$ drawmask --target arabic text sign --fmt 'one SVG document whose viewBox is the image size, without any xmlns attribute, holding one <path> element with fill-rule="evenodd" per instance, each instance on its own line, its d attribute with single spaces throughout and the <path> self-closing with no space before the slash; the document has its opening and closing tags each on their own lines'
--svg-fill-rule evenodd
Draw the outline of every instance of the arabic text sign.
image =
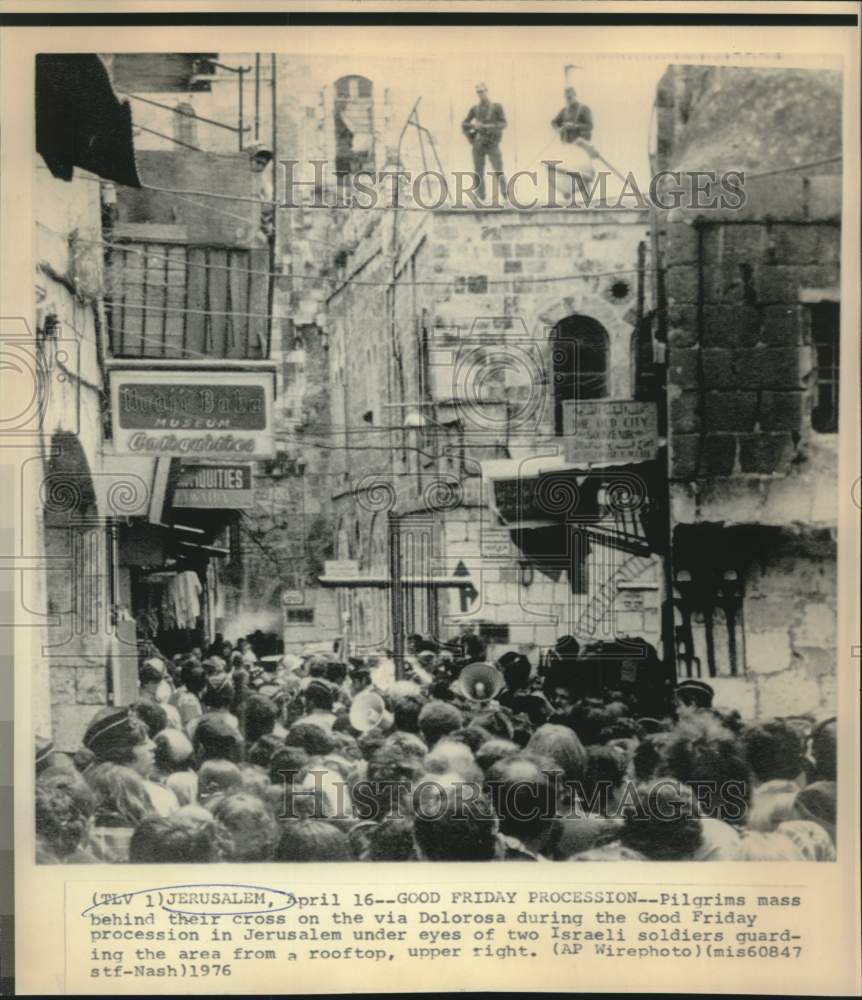
<svg viewBox="0 0 862 1000">
<path fill-rule="evenodd" d="M 573 463 L 633 463 L 654 460 L 658 441 L 656 403 L 626 400 L 574 400 L 564 402 L 564 436 L 566 460 Z"/>
</svg>

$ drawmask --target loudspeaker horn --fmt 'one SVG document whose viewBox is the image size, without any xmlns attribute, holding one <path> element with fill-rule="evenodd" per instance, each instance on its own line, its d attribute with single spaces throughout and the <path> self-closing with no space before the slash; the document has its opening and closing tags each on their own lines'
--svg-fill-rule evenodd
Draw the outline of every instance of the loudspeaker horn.
<svg viewBox="0 0 862 1000">
<path fill-rule="evenodd" d="M 363 733 L 368 732 L 389 716 L 384 700 L 380 694 L 372 690 L 361 691 L 353 700 L 349 712 L 349 721 L 354 730 Z"/>
<path fill-rule="evenodd" d="M 502 674 L 490 663 L 478 662 L 465 666 L 458 678 L 458 683 L 463 694 L 471 701 L 480 702 L 490 701 L 498 694 L 504 685 Z"/>
</svg>

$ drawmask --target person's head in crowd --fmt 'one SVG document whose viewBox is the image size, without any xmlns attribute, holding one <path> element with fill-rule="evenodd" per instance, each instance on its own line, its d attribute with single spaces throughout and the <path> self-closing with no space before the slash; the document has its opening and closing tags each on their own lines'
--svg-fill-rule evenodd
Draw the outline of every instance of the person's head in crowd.
<svg viewBox="0 0 862 1000">
<path fill-rule="evenodd" d="M 449 733 L 461 728 L 463 724 L 463 717 L 460 711 L 449 703 L 434 700 L 425 705 L 420 712 L 418 719 L 419 732 L 428 747 L 432 749 L 436 742 Z"/>
<path fill-rule="evenodd" d="M 635 749 L 632 761 L 632 769 L 635 779 L 641 782 L 649 780 L 657 774 L 661 766 L 664 748 L 673 737 L 670 731 L 658 731 L 647 735 L 639 743 Z"/>
<path fill-rule="evenodd" d="M 581 862 L 630 861 L 642 861 L 647 860 L 644 855 L 617 841 L 575 853 L 567 860 Z"/>
<path fill-rule="evenodd" d="M 123 765 L 104 762 L 95 765 L 88 769 L 86 779 L 95 797 L 95 822 L 99 824 L 122 825 L 136 828 L 142 820 L 154 812 L 154 808 L 143 779 L 136 771 Z"/>
<path fill-rule="evenodd" d="M 208 712 L 229 712 L 233 705 L 235 697 L 235 689 L 226 673 L 220 672 L 209 677 L 208 682 L 201 697 L 201 703 Z"/>
<path fill-rule="evenodd" d="M 601 744 L 603 731 L 614 723 L 615 719 L 607 710 L 606 706 L 601 702 L 591 699 L 584 699 L 575 705 L 569 716 L 568 724 L 572 726 L 584 745 L 587 746 Z"/>
<path fill-rule="evenodd" d="M 193 812 L 177 812 L 168 817 L 151 817 L 141 822 L 132 836 L 129 849 L 129 860 L 133 863 L 208 863 L 220 860 L 223 837 L 212 817 L 206 818 Z"/>
<path fill-rule="evenodd" d="M 480 782 L 482 778 L 482 773 L 475 761 L 471 750 L 466 744 L 447 737 L 438 741 L 425 757 L 424 762 L 425 769 L 428 774 L 457 774 L 463 781 Z"/>
<path fill-rule="evenodd" d="M 711 709 L 714 696 L 714 689 L 708 683 L 694 679 L 686 679 L 678 684 L 674 692 L 678 710 L 681 715 L 693 711 Z"/>
<path fill-rule="evenodd" d="M 252 694 L 245 701 L 243 705 L 243 719 L 246 743 L 250 745 L 256 743 L 261 737 L 272 733 L 278 719 L 278 710 L 274 702 L 269 698 L 260 694 Z"/>
<path fill-rule="evenodd" d="M 473 722 L 468 726 L 455 730 L 447 735 L 447 741 L 453 741 L 462 743 L 469 748 L 471 752 L 474 756 L 479 747 L 494 737 L 492 733 Z"/>
<path fill-rule="evenodd" d="M 75 795 L 65 783 L 49 781 L 37 781 L 35 792 L 35 829 L 41 862 L 49 861 L 66 862 L 72 860 L 84 841 L 96 804 L 96 798 L 86 785 Z"/>
<path fill-rule="evenodd" d="M 801 852 L 806 861 L 834 861 L 837 857 L 832 839 L 823 827 L 816 823 L 811 821 L 793 819 L 785 821 L 779 824 L 775 832 L 786 837 L 792 841 Z"/>
<path fill-rule="evenodd" d="M 490 734 L 490 737 L 508 740 L 513 739 L 515 728 L 512 718 L 505 709 L 494 707 L 485 707 L 476 712 L 472 719 L 471 726 L 478 727 Z"/>
<path fill-rule="evenodd" d="M 163 706 L 154 701 L 142 699 L 132 705 L 132 709 L 139 718 L 145 723 L 150 739 L 154 740 L 157 735 L 167 728 L 168 724 L 167 712 Z"/>
<path fill-rule="evenodd" d="M 237 764 L 242 760 L 243 750 L 243 740 L 240 734 L 226 721 L 216 716 L 203 716 L 194 729 L 193 739 L 196 761 L 201 764 L 209 760 L 224 760 Z"/>
<path fill-rule="evenodd" d="M 544 849 L 557 815 L 556 786 L 535 760 L 525 755 L 518 755 L 504 758 L 492 766 L 486 775 L 485 788 L 500 821 L 500 832 L 507 837 L 514 838 L 527 852 L 540 854 Z"/>
<path fill-rule="evenodd" d="M 313 655 L 305 661 L 305 672 L 307 677 L 312 678 L 326 679 L 328 671 L 328 659 L 322 656 L 317 655 Z"/>
<path fill-rule="evenodd" d="M 749 763 L 740 740 L 722 726 L 709 712 L 696 712 L 679 722 L 662 748 L 662 765 L 665 775 L 685 782 L 696 791 L 702 815 L 740 825 L 745 823 L 753 785 Z"/>
<path fill-rule="evenodd" d="M 166 667 L 161 660 L 153 658 L 144 662 L 139 669 L 139 685 L 142 696 L 154 699 L 160 686 L 164 681 L 166 676 Z"/>
<path fill-rule="evenodd" d="M 181 679 L 182 685 L 186 690 L 189 693 L 199 697 L 205 689 L 207 684 L 207 672 L 198 660 L 191 658 L 183 665 L 181 672 Z"/>
<path fill-rule="evenodd" d="M 351 761 L 358 761 L 362 760 L 362 754 L 358 742 L 353 736 L 346 732 L 340 731 L 333 731 L 332 736 L 335 746 L 335 753 Z"/>
<path fill-rule="evenodd" d="M 242 791 L 221 796 L 213 805 L 213 817 L 226 828 L 228 835 L 224 860 L 234 862 L 261 862 L 271 860 L 279 835 L 278 826 L 274 817 L 264 802 L 257 796 Z"/>
<path fill-rule="evenodd" d="M 240 769 L 242 781 L 242 790 L 259 798 L 264 799 L 270 786 L 268 771 L 266 768 L 248 762 L 240 765 Z"/>
<path fill-rule="evenodd" d="M 362 691 L 371 686 L 372 683 L 371 672 L 367 666 L 361 665 L 353 668 L 350 672 L 350 679 L 351 693 L 354 698 L 357 695 Z"/>
<path fill-rule="evenodd" d="M 776 779 L 762 784 L 754 791 L 745 824 L 749 829 L 761 832 L 773 832 L 782 821 L 793 818 L 796 796 L 800 788 L 792 781 Z"/>
<path fill-rule="evenodd" d="M 54 753 L 54 742 L 49 738 L 36 736 L 35 768 L 37 777 L 43 771 L 51 767 L 53 763 Z"/>
<path fill-rule="evenodd" d="M 401 815 L 410 813 L 412 787 L 424 771 L 422 752 L 417 748 L 413 753 L 404 747 L 397 734 L 384 742 L 374 753 L 368 762 L 365 779 L 354 785 L 353 800 L 360 819 L 377 820 L 393 813 Z"/>
<path fill-rule="evenodd" d="M 321 713 L 326 714 L 332 712 L 336 692 L 332 685 L 324 678 L 314 677 L 307 685 L 304 692 L 306 710 L 309 715 Z"/>
<path fill-rule="evenodd" d="M 370 760 L 376 751 L 380 747 L 386 742 L 388 735 L 380 726 L 376 726 L 370 730 L 357 736 L 357 742 L 360 748 L 362 755 L 365 760 Z"/>
<path fill-rule="evenodd" d="M 803 851 L 792 838 L 776 832 L 770 832 L 746 831 L 740 839 L 737 860 L 762 862 L 771 861 L 797 861 L 804 860 Z"/>
<path fill-rule="evenodd" d="M 624 807 L 625 820 L 620 832 L 620 839 L 623 845 L 641 854 L 649 860 L 691 860 L 702 844 L 702 833 L 697 802 L 691 789 L 681 782 L 666 778 L 636 786 L 633 796 L 627 797 Z"/>
<path fill-rule="evenodd" d="M 526 656 L 513 651 L 505 652 L 498 660 L 497 664 L 503 675 L 507 691 L 511 693 L 526 690 L 529 684 L 532 668 L 530 661 Z"/>
<path fill-rule="evenodd" d="M 791 780 L 799 776 L 803 769 L 803 747 L 798 734 L 794 729 L 782 720 L 776 719 L 750 726 L 745 733 L 744 745 L 755 780 L 760 783 L 778 779 Z"/>
<path fill-rule="evenodd" d="M 837 786 L 835 782 L 825 781 L 817 781 L 800 790 L 797 794 L 794 804 L 794 818 L 812 821 L 824 828 L 835 843 L 837 812 Z"/>
<path fill-rule="evenodd" d="M 273 755 L 284 746 L 283 739 L 270 733 L 261 736 L 249 747 L 246 755 L 248 763 L 263 768 L 268 771 Z"/>
<path fill-rule="evenodd" d="M 155 766 L 154 755 L 155 745 L 143 720 L 128 708 L 106 707 L 98 712 L 89 725 L 83 739 L 84 746 L 92 752 L 96 763 L 113 763 L 125 765 L 146 778 Z"/>
<path fill-rule="evenodd" d="M 325 679 L 335 686 L 340 687 L 345 681 L 347 677 L 347 664 L 339 660 L 328 660 L 326 666 L 326 670 Z"/>
<path fill-rule="evenodd" d="M 194 748 L 190 740 L 183 732 L 175 729 L 165 729 L 155 737 L 155 763 L 157 771 L 162 775 L 168 775 L 192 768 Z"/>
<path fill-rule="evenodd" d="M 225 641 L 217 652 L 227 662 L 229 662 L 233 653 L 233 646 L 230 641 Z"/>
<path fill-rule="evenodd" d="M 216 655 L 210 655 L 202 663 L 209 679 L 223 674 L 227 676 L 227 665 L 223 659 Z"/>
<path fill-rule="evenodd" d="M 312 862 L 349 861 L 353 859 L 349 840 L 346 834 L 325 820 L 309 818 L 288 820 L 283 823 L 281 835 L 275 854 L 275 860 L 282 862 Z"/>
<path fill-rule="evenodd" d="M 331 734 L 322 727 L 311 722 L 301 720 L 293 725 L 288 731 L 284 741 L 287 746 L 299 747 L 306 751 L 310 756 L 318 756 L 330 753 L 335 749 L 335 742 Z"/>
<path fill-rule="evenodd" d="M 837 780 L 837 718 L 830 718 L 818 724 L 812 731 L 810 739 L 810 751 L 814 764 L 814 772 L 812 776 L 815 781 L 829 781 L 833 782 Z"/>
<path fill-rule="evenodd" d="M 273 753 L 270 759 L 269 766 L 270 781 L 274 786 L 291 785 L 296 777 L 306 766 L 311 758 L 307 751 L 299 746 L 282 746 Z"/>
<path fill-rule="evenodd" d="M 459 775 L 436 775 L 424 779 L 417 784 L 413 792 L 414 840 L 420 860 L 433 861 L 487 861 L 496 858 L 500 849 L 498 838 L 498 819 L 490 801 L 484 794 L 476 794 L 476 787 L 465 783 Z"/>
<path fill-rule="evenodd" d="M 419 716 L 424 705 L 424 699 L 417 695 L 407 695 L 393 699 L 392 711 L 395 729 L 401 732 L 415 734 L 419 734 Z"/>
<path fill-rule="evenodd" d="M 198 773 L 199 790 L 198 795 L 199 802 L 205 805 L 218 796 L 224 795 L 240 789 L 242 785 L 242 773 L 238 765 L 223 759 L 205 761 L 200 767 Z"/>
<path fill-rule="evenodd" d="M 367 861 L 409 861 L 416 860 L 416 850 L 413 835 L 413 818 L 392 816 L 383 819 L 371 832 L 368 838 Z"/>
<path fill-rule="evenodd" d="M 521 749 L 514 741 L 495 738 L 488 741 L 480 746 L 475 754 L 476 762 L 483 772 L 487 772 L 490 767 L 502 759 L 518 754 Z"/>
<path fill-rule="evenodd" d="M 586 773 L 588 759 L 587 752 L 575 732 L 566 726 L 548 723 L 538 728 L 527 745 L 526 752 L 531 755 L 549 758 L 561 772 L 564 780 L 568 783 L 581 783 Z"/>
<path fill-rule="evenodd" d="M 628 760 L 626 754 L 619 746 L 590 746 L 587 750 L 588 756 L 584 779 L 581 786 L 584 806 L 589 811 L 604 815 L 611 815 L 619 799 L 626 773 Z"/>
</svg>

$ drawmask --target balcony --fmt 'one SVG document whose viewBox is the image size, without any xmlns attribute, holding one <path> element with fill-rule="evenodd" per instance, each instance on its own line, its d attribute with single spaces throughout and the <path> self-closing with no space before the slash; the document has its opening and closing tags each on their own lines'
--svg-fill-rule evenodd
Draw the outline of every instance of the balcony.
<svg viewBox="0 0 862 1000">
<path fill-rule="evenodd" d="M 200 362 L 215 360 L 260 360 L 268 358 L 269 250 L 184 243 L 181 228 L 163 226 L 161 235 L 175 239 L 126 238 L 121 229 L 106 252 L 106 272 L 108 279 L 106 306 L 109 352 L 113 359 L 178 360 Z"/>
<path fill-rule="evenodd" d="M 269 359 L 272 247 L 263 227 L 258 177 L 250 169 L 248 155 L 143 150 L 136 153 L 143 189 L 120 188 L 105 233 L 105 295 L 108 361 L 134 366 L 134 362 L 178 363 L 190 369 L 220 362 L 265 362 Z"/>
</svg>

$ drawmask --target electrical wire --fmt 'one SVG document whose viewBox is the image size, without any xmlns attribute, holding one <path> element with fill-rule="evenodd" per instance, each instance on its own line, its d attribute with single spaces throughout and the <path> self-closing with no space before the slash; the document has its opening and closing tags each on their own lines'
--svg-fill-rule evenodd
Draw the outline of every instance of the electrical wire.
<svg viewBox="0 0 862 1000">
<path fill-rule="evenodd" d="M 284 275 L 280 273 L 253 269 L 240 269 L 226 265 L 192 261 L 187 261 L 186 267 L 230 271 L 243 276 L 251 275 L 279 279 L 283 281 L 318 281 L 354 287 L 391 287 L 392 281 L 380 281 L 344 280 L 335 277 L 308 275 Z M 600 271 L 583 271 L 577 274 L 545 275 L 514 274 L 509 277 L 499 279 L 487 278 L 486 285 L 510 285 L 516 282 L 549 283 L 563 281 L 586 280 L 594 278 L 637 273 L 637 267 Z M 176 265 L 179 261 L 166 255 L 147 250 L 141 250 L 122 243 L 88 239 L 78 236 L 76 241 L 143 256 L 150 260 L 167 261 Z M 405 287 L 451 287 L 458 279 L 454 277 L 446 280 L 423 280 L 405 283 Z M 59 233 L 39 221 L 39 227 L 66 239 L 66 234 Z M 147 283 L 148 287 L 160 287 L 156 284 Z"/>
</svg>

